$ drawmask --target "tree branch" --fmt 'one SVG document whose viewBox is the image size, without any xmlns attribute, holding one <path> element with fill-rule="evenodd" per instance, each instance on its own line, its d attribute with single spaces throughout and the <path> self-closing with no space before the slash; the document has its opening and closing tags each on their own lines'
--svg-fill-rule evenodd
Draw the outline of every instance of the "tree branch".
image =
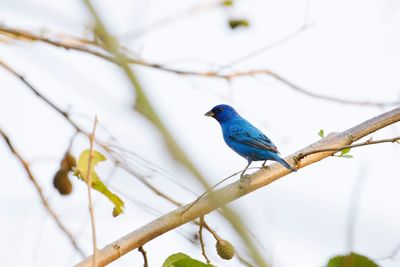
<svg viewBox="0 0 400 267">
<path fill-rule="evenodd" d="M 198 169 L 189 158 L 159 117 L 158 113 L 154 110 L 152 106 L 136 76 L 129 66 L 129 60 L 122 51 L 117 39 L 114 38 L 108 31 L 106 27 L 92 3 L 91 0 L 83 0 L 92 18 L 95 25 L 95 29 L 94 33 L 102 40 L 104 49 L 113 55 L 117 62 L 117 63 L 126 74 L 136 93 L 135 109 L 143 115 L 156 126 L 163 136 L 168 146 L 170 153 L 197 178 L 197 179 L 208 191 L 211 187 L 208 182 Z M 260 267 L 268 267 L 260 253 L 245 229 L 239 217 L 231 210 L 226 206 L 220 208 L 223 209 L 223 215 L 231 224 L 247 246 L 253 258 Z"/>
<path fill-rule="evenodd" d="M 288 170 L 276 163 L 272 165 L 269 170 L 262 169 L 249 176 L 248 184 L 244 187 L 239 186 L 240 181 L 235 182 L 216 191 L 199 200 L 191 209 L 182 214 L 185 209 L 192 204 L 190 203 L 167 214 L 139 228 L 108 245 L 99 251 L 99 264 L 104 265 L 114 261 L 126 253 L 171 230 L 210 212 L 257 189 L 261 188 L 290 173 Z M 400 121 L 400 108 L 396 108 L 388 112 L 382 114 L 342 132 L 329 134 L 328 136 L 306 147 L 286 158 L 288 162 L 293 164 L 294 158 L 300 154 L 309 151 L 333 147 L 340 147 L 348 145 L 357 140 L 380 129 L 397 122 Z M 304 158 L 297 162 L 297 168 L 301 168 L 314 163 L 332 155 L 336 151 L 324 151 L 326 152 L 316 153 Z M 89 257 L 76 265 L 78 267 L 91 266 L 92 257 Z"/>
<path fill-rule="evenodd" d="M 33 174 L 28 163 L 27 162 L 16 149 L 9 138 L 0 127 L 0 134 L 3 138 L 6 144 L 9 148 L 12 153 L 20 162 L 39 195 L 43 205 L 47 211 L 56 223 L 60 229 L 67 237 L 77 252 L 83 257 L 84 259 L 85 255 L 83 251 L 77 243 L 75 238 L 72 234 L 61 221 L 57 214 L 52 208 L 44 195 L 43 190 L 39 184 L 37 180 Z"/>
<path fill-rule="evenodd" d="M 383 102 L 373 101 L 366 101 L 352 100 L 326 95 L 316 93 L 302 87 L 294 83 L 275 72 L 267 69 L 261 69 L 231 72 L 209 71 L 204 72 L 178 69 L 161 64 L 150 62 L 140 59 L 130 57 L 121 54 L 126 62 L 126 63 L 139 65 L 179 75 L 222 79 L 229 80 L 241 77 L 249 77 L 259 75 L 267 75 L 286 85 L 293 90 L 312 98 L 334 102 L 342 104 L 379 107 L 390 106 L 395 106 L 400 104 L 400 100 Z M 120 59 L 112 55 L 97 43 L 77 37 L 67 36 L 66 40 L 57 40 L 54 38 L 49 38 L 23 30 L 8 27 L 4 25 L 0 25 L 0 34 L 22 41 L 28 42 L 37 41 L 45 43 L 54 46 L 63 48 L 69 50 L 73 50 L 90 54 L 108 61 L 117 65 L 120 65 Z"/>
</svg>

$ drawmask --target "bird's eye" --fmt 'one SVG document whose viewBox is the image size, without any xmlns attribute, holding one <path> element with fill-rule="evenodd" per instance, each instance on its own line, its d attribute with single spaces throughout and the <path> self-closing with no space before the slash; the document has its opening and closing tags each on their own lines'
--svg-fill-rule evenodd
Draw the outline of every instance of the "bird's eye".
<svg viewBox="0 0 400 267">
<path fill-rule="evenodd" d="M 222 112 L 223 110 L 223 108 L 218 108 L 217 110 L 218 112 Z"/>
</svg>

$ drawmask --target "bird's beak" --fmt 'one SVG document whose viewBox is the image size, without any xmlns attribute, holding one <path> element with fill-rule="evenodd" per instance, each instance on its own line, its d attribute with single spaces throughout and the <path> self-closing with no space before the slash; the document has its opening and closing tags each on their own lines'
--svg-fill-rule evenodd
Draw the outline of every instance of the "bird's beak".
<svg viewBox="0 0 400 267">
<path fill-rule="evenodd" d="M 206 115 L 204 116 L 214 117 L 215 113 L 210 110 L 211 111 L 209 111 L 203 115 Z"/>
</svg>

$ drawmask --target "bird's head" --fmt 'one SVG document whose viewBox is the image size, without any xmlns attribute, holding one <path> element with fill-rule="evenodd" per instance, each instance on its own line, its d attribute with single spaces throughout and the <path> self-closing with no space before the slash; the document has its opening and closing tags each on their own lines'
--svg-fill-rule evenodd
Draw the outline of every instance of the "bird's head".
<svg viewBox="0 0 400 267">
<path fill-rule="evenodd" d="M 209 116 L 214 118 L 220 123 L 225 121 L 229 119 L 238 115 L 238 113 L 230 106 L 225 104 L 221 104 L 216 106 L 206 113 L 205 112 L 205 116 Z"/>
</svg>

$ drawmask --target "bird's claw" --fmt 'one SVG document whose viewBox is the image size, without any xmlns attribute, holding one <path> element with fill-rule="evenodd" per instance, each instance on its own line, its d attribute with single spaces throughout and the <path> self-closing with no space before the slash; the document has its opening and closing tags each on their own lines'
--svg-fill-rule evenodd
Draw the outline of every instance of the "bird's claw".
<svg viewBox="0 0 400 267">
<path fill-rule="evenodd" d="M 250 175 L 246 174 L 242 174 L 244 175 L 241 175 L 239 182 L 239 188 L 242 189 L 246 187 L 247 187 L 248 183 L 249 185 L 250 179 Z"/>
<path fill-rule="evenodd" d="M 262 169 L 272 170 L 270 169 L 272 168 L 268 165 L 262 165 L 262 167 L 261 165 Z"/>
</svg>

